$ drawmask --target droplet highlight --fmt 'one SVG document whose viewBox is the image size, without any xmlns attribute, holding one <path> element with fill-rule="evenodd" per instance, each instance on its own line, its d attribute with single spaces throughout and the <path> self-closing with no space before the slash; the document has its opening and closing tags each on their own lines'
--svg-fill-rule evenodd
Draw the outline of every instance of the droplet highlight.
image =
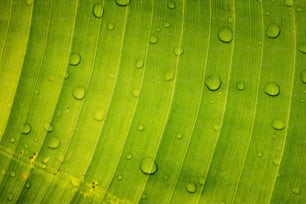
<svg viewBox="0 0 306 204">
<path fill-rule="evenodd" d="M 212 75 L 207 76 L 205 80 L 205 84 L 207 88 L 211 91 L 215 91 L 219 89 L 220 89 L 220 88 L 222 84 L 222 82 L 219 76 L 220 75 L 214 74 L 210 74 Z"/>
<path fill-rule="evenodd" d="M 267 83 L 266 83 L 264 87 L 264 93 L 265 93 L 269 96 L 278 96 L 280 93 L 280 87 L 276 82 L 272 81 Z"/>
<path fill-rule="evenodd" d="M 86 92 L 84 87 L 79 85 L 80 86 L 76 86 L 73 90 L 72 95 L 76 100 L 82 100 L 85 96 L 85 92 Z"/>
<path fill-rule="evenodd" d="M 221 28 L 218 32 L 218 39 L 222 42 L 226 43 L 230 43 L 233 39 L 233 32 L 231 28 L 227 27 L 225 27 Z"/>
<path fill-rule="evenodd" d="M 275 24 L 270 24 L 267 28 L 266 30 L 266 34 L 268 38 L 276 38 L 280 35 L 281 31 L 281 29 L 279 25 Z"/>
<path fill-rule="evenodd" d="M 147 175 L 152 175 L 156 173 L 158 169 L 158 167 L 155 161 L 152 157 L 147 157 L 143 159 L 142 159 L 140 163 L 140 168 L 141 172 Z"/>
</svg>

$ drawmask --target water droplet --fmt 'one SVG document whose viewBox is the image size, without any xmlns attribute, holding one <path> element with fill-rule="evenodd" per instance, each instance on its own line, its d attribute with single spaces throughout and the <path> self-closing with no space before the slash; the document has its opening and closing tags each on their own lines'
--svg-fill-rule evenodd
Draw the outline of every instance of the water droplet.
<svg viewBox="0 0 306 204">
<path fill-rule="evenodd" d="M 306 69 L 301 72 L 301 77 L 300 75 L 301 80 L 305 85 L 306 83 Z"/>
<path fill-rule="evenodd" d="M 105 112 L 104 113 L 104 109 L 100 108 L 98 108 L 94 110 L 92 114 L 93 118 L 97 121 L 103 121 Z"/>
<path fill-rule="evenodd" d="M 176 7 L 176 5 L 174 1 L 170 1 L 167 3 L 167 7 L 170 9 L 175 9 Z"/>
<path fill-rule="evenodd" d="M 34 1 L 35 0 L 26 0 L 26 4 L 29 6 L 33 5 Z"/>
<path fill-rule="evenodd" d="M 34 139 L 35 142 L 38 142 L 39 140 L 36 136 Z"/>
<path fill-rule="evenodd" d="M 133 89 L 132 94 L 134 97 L 138 97 L 140 93 L 140 90 L 138 88 L 134 88 L 136 89 Z"/>
<path fill-rule="evenodd" d="M 9 175 L 11 178 L 15 178 L 16 176 L 16 172 L 14 171 L 10 171 Z"/>
<path fill-rule="evenodd" d="M 31 131 L 31 125 L 28 123 L 24 123 L 24 124 L 21 128 L 21 133 L 24 134 L 29 134 Z"/>
<path fill-rule="evenodd" d="M 207 88 L 211 91 L 215 91 L 219 89 L 221 87 L 222 83 L 221 79 L 220 78 L 217 74 L 212 74 L 208 76 L 207 76 L 205 80 L 205 84 Z"/>
<path fill-rule="evenodd" d="M 273 164 L 276 166 L 279 166 L 280 164 L 280 160 L 277 158 L 273 160 Z"/>
<path fill-rule="evenodd" d="M 200 179 L 198 181 L 200 185 L 204 185 L 206 180 L 205 177 L 206 176 L 202 176 L 198 178 Z"/>
<path fill-rule="evenodd" d="M 176 47 L 176 49 L 175 47 L 173 51 L 176 56 L 181 56 L 184 52 L 184 51 L 183 47 Z"/>
<path fill-rule="evenodd" d="M 161 28 L 159 26 L 157 29 L 156 27 L 156 32 L 161 32 Z"/>
<path fill-rule="evenodd" d="M 242 91 L 245 89 L 245 82 L 241 81 L 238 81 L 236 84 L 236 86 L 237 90 Z"/>
<path fill-rule="evenodd" d="M 164 25 L 165 28 L 169 28 L 171 26 L 170 22 L 165 22 Z"/>
<path fill-rule="evenodd" d="M 230 43 L 233 39 L 233 31 L 228 27 L 225 27 L 221 28 L 218 32 L 218 36 L 219 40 L 225 43 Z"/>
<path fill-rule="evenodd" d="M 292 193 L 297 195 L 300 194 L 300 189 L 298 187 L 294 187 L 293 189 L 292 187 Z"/>
<path fill-rule="evenodd" d="M 7 196 L 7 200 L 10 201 L 12 201 L 14 197 L 13 196 L 10 192 Z"/>
<path fill-rule="evenodd" d="M 272 138 L 276 138 L 276 134 L 272 134 Z"/>
<path fill-rule="evenodd" d="M 127 160 L 131 160 L 133 157 L 134 156 L 130 153 L 128 153 L 126 157 Z"/>
<path fill-rule="evenodd" d="M 151 36 L 149 40 L 150 44 L 157 44 L 158 40 L 159 39 L 155 36 Z"/>
<path fill-rule="evenodd" d="M 140 168 L 141 172 L 148 175 L 152 175 L 156 173 L 158 169 L 158 167 L 156 163 L 152 157 L 147 157 L 143 159 L 142 159 L 140 163 Z"/>
<path fill-rule="evenodd" d="M 280 35 L 281 29 L 279 25 L 275 24 L 271 24 L 267 27 L 266 32 L 267 37 L 272 38 L 276 38 Z"/>
<path fill-rule="evenodd" d="M 10 141 L 11 143 L 15 143 L 16 142 L 16 138 L 14 137 L 10 137 Z"/>
<path fill-rule="evenodd" d="M 265 11 L 265 15 L 268 16 L 270 15 L 270 11 Z"/>
<path fill-rule="evenodd" d="M 115 27 L 113 23 L 109 23 L 107 26 L 107 30 L 112 31 L 114 28 Z"/>
<path fill-rule="evenodd" d="M 50 149 L 55 149 L 59 147 L 60 145 L 60 139 L 57 137 L 53 136 L 49 138 L 48 143 L 49 144 L 47 144 Z"/>
<path fill-rule="evenodd" d="M 302 7 L 298 6 L 294 9 L 298 12 L 301 12 L 303 10 Z"/>
<path fill-rule="evenodd" d="M 25 186 L 27 189 L 31 188 L 31 185 L 28 181 Z"/>
<path fill-rule="evenodd" d="M 137 61 L 136 59 L 136 64 L 135 65 L 137 69 L 139 69 L 143 68 L 144 64 L 144 61 L 142 59 L 138 59 Z"/>
<path fill-rule="evenodd" d="M 144 131 L 145 127 L 143 124 L 139 124 L 137 128 L 137 130 L 141 132 Z"/>
<path fill-rule="evenodd" d="M 285 127 L 285 123 L 282 119 L 278 118 L 274 118 L 276 119 L 273 119 L 272 124 L 272 128 L 276 130 L 283 130 Z"/>
<path fill-rule="evenodd" d="M 299 44 L 298 48 L 299 52 L 303 53 L 301 54 L 306 54 L 306 43 L 303 43 Z"/>
<path fill-rule="evenodd" d="M 263 153 L 259 152 L 258 151 L 257 155 L 260 159 L 263 155 Z"/>
<path fill-rule="evenodd" d="M 63 79 L 69 79 L 70 75 L 71 74 L 67 71 L 66 71 L 63 77 L 65 78 Z"/>
<path fill-rule="evenodd" d="M 185 188 L 187 192 L 191 193 L 195 193 L 197 191 L 197 187 L 195 183 L 193 182 L 189 182 L 189 183 L 185 185 Z"/>
<path fill-rule="evenodd" d="M 266 83 L 264 87 L 264 91 L 267 95 L 272 96 L 278 96 L 280 93 L 280 86 L 275 82 L 271 81 L 271 82 Z"/>
<path fill-rule="evenodd" d="M 174 72 L 171 70 L 167 70 L 164 75 L 164 80 L 167 81 L 172 81 L 174 78 Z"/>
<path fill-rule="evenodd" d="M 214 131 L 218 132 L 220 129 L 220 125 L 217 124 L 213 126 Z"/>
<path fill-rule="evenodd" d="M 78 100 L 82 100 L 85 96 L 85 92 L 86 92 L 84 87 L 79 85 L 80 86 L 77 86 L 73 89 L 72 94 L 73 97 Z"/>
<path fill-rule="evenodd" d="M 101 18 L 103 16 L 104 10 L 103 5 L 101 3 L 98 3 L 94 4 L 92 9 L 93 15 L 97 18 Z"/>
<path fill-rule="evenodd" d="M 117 176 L 117 180 L 120 181 L 124 178 L 123 177 L 121 174 Z"/>
<path fill-rule="evenodd" d="M 46 132 L 52 132 L 53 131 L 53 127 L 51 123 L 45 123 L 43 127 Z"/>
<path fill-rule="evenodd" d="M 81 60 L 81 56 L 80 54 L 76 52 L 72 52 L 70 55 L 69 62 L 69 64 L 73 66 L 78 66 L 76 65 L 80 64 Z"/>
<path fill-rule="evenodd" d="M 130 4 L 130 0 L 116 0 L 116 4 L 120 6 L 128 6 Z"/>
<path fill-rule="evenodd" d="M 228 20 L 228 23 L 232 24 L 233 22 L 233 17 L 231 16 L 229 16 L 227 20 Z"/>
<path fill-rule="evenodd" d="M 177 141 L 178 140 L 181 140 L 183 138 L 183 134 L 182 133 L 178 133 L 176 136 Z"/>
<path fill-rule="evenodd" d="M 293 0 L 284 0 L 285 5 L 289 7 L 292 7 L 293 5 Z"/>
</svg>

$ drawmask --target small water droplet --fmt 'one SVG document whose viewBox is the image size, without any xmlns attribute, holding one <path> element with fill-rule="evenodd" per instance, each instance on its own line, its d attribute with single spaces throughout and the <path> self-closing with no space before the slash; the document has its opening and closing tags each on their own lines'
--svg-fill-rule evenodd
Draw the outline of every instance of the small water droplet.
<svg viewBox="0 0 306 204">
<path fill-rule="evenodd" d="M 130 0 L 116 0 L 116 4 L 120 6 L 128 6 L 130 4 Z"/>
<path fill-rule="evenodd" d="M 300 189 L 297 187 L 293 187 L 292 189 L 292 193 L 296 195 L 300 194 Z"/>
<path fill-rule="evenodd" d="M 15 178 L 16 176 L 16 172 L 14 171 L 10 171 L 9 175 L 11 178 Z"/>
<path fill-rule="evenodd" d="M 276 158 L 273 160 L 273 164 L 276 166 L 279 166 L 280 164 L 280 159 Z"/>
<path fill-rule="evenodd" d="M 220 129 L 220 125 L 217 124 L 213 126 L 214 131 L 218 132 Z"/>
<path fill-rule="evenodd" d="M 176 7 L 176 5 L 174 1 L 170 1 L 167 3 L 167 7 L 170 9 L 175 9 Z"/>
<path fill-rule="evenodd" d="M 281 29 L 279 25 L 272 23 L 274 24 L 271 24 L 267 27 L 266 32 L 267 37 L 272 38 L 276 38 L 280 35 Z"/>
<path fill-rule="evenodd" d="M 185 185 L 185 188 L 188 193 L 195 193 L 197 191 L 197 187 L 195 183 L 193 182 L 189 182 L 189 183 Z"/>
<path fill-rule="evenodd" d="M 72 52 L 70 55 L 69 62 L 69 64 L 73 66 L 78 66 L 76 65 L 80 64 L 81 60 L 81 56 L 80 54 L 76 52 Z"/>
<path fill-rule="evenodd" d="M 123 177 L 120 173 L 117 177 L 117 180 L 120 181 L 124 178 Z"/>
<path fill-rule="evenodd" d="M 236 86 L 237 90 L 242 91 L 245 89 L 245 82 L 241 81 L 238 81 L 236 84 Z"/>
<path fill-rule="evenodd" d="M 47 144 L 50 149 L 57 149 L 60 145 L 60 139 L 58 137 L 54 136 L 50 137 L 48 140 L 48 144 Z"/>
<path fill-rule="evenodd" d="M 157 44 L 158 42 L 158 38 L 155 36 L 151 36 L 149 40 L 149 43 L 152 44 Z"/>
<path fill-rule="evenodd" d="M 233 17 L 231 16 L 229 16 L 227 20 L 228 20 L 228 23 L 232 24 L 233 22 Z"/>
<path fill-rule="evenodd" d="M 171 26 L 170 21 L 169 23 L 168 21 L 164 23 L 164 27 L 167 28 L 169 28 Z"/>
<path fill-rule="evenodd" d="M 301 8 L 303 7 L 297 6 L 295 9 L 296 12 L 302 12 L 303 9 Z"/>
<path fill-rule="evenodd" d="M 257 0 L 258 3 L 262 4 L 263 0 Z"/>
<path fill-rule="evenodd" d="M 134 97 L 138 97 L 140 93 L 140 92 L 139 88 L 135 88 L 134 90 L 133 88 L 132 94 Z"/>
<path fill-rule="evenodd" d="M 20 130 L 22 134 L 29 134 L 31 131 L 31 125 L 28 123 L 24 123 L 24 124 L 21 128 L 21 130 Z"/>
<path fill-rule="evenodd" d="M 178 133 L 176 136 L 177 141 L 178 140 L 181 140 L 183 138 L 183 134 L 182 133 Z"/>
<path fill-rule="evenodd" d="M 225 27 L 221 28 L 218 32 L 218 39 L 223 42 L 226 43 L 230 43 L 233 39 L 233 32 L 231 28 L 227 27 Z"/>
<path fill-rule="evenodd" d="M 107 26 L 107 30 L 111 31 L 114 30 L 115 27 L 113 23 L 109 23 Z"/>
<path fill-rule="evenodd" d="M 10 141 L 11 143 L 15 143 L 16 142 L 16 138 L 14 137 L 10 137 Z"/>
<path fill-rule="evenodd" d="M 104 109 L 100 108 L 98 108 L 94 110 L 92 114 L 93 118 L 97 121 L 103 121 L 105 112 L 104 113 Z"/>
<path fill-rule="evenodd" d="M 205 80 L 205 84 L 207 88 L 211 91 L 215 91 L 219 89 L 221 87 L 222 83 L 221 79 L 220 79 L 219 75 L 215 74 L 210 74 L 212 75 L 207 76 Z"/>
<path fill-rule="evenodd" d="M 71 74 L 67 71 L 66 71 L 63 77 L 65 79 L 69 79 L 70 75 Z"/>
<path fill-rule="evenodd" d="M 25 186 L 27 189 L 31 188 L 31 184 L 28 182 L 27 181 Z"/>
<path fill-rule="evenodd" d="M 13 196 L 10 192 L 7 196 L 7 200 L 10 201 L 12 201 L 14 197 Z"/>
<path fill-rule="evenodd" d="M 92 9 L 93 15 L 97 18 L 101 18 L 103 16 L 104 10 L 103 5 L 101 3 L 98 3 L 94 4 Z"/>
<path fill-rule="evenodd" d="M 127 160 L 131 160 L 133 157 L 134 156 L 130 153 L 128 153 L 126 157 Z"/>
<path fill-rule="evenodd" d="M 145 127 L 143 124 L 139 124 L 137 128 L 137 130 L 141 132 L 144 131 Z"/>
<path fill-rule="evenodd" d="M 161 28 L 159 26 L 157 29 L 156 27 L 156 32 L 161 32 Z"/>
<path fill-rule="evenodd" d="M 176 56 L 181 56 L 184 52 L 184 51 L 183 47 L 176 47 L 176 49 L 175 47 L 173 51 Z"/>
<path fill-rule="evenodd" d="M 82 100 L 85 96 L 85 92 L 86 92 L 84 87 L 80 85 L 75 87 L 74 88 L 72 92 L 72 95 L 75 99 L 80 100 Z"/>
<path fill-rule="evenodd" d="M 47 132 L 52 132 L 53 130 L 53 125 L 50 123 L 45 123 L 43 126 L 44 130 Z"/>
<path fill-rule="evenodd" d="M 293 5 L 293 0 L 284 0 L 285 5 L 289 7 L 292 7 Z"/>
<path fill-rule="evenodd" d="M 280 93 L 280 87 L 276 82 L 272 81 L 271 81 L 267 83 L 266 83 L 264 87 L 264 91 L 267 95 L 272 96 L 278 96 Z"/>
<path fill-rule="evenodd" d="M 272 134 L 272 138 L 276 138 L 276 134 Z"/>
<path fill-rule="evenodd" d="M 198 181 L 200 185 L 204 185 L 206 180 L 205 176 L 200 176 L 202 177 L 199 177 Z"/>
<path fill-rule="evenodd" d="M 259 152 L 258 151 L 257 155 L 260 159 L 263 155 L 263 153 Z"/>
<path fill-rule="evenodd" d="M 36 136 L 34 139 L 35 142 L 38 142 L 39 140 Z"/>
<path fill-rule="evenodd" d="M 171 70 L 167 70 L 164 74 L 164 80 L 167 81 L 172 81 L 174 78 L 174 72 Z"/>
<path fill-rule="evenodd" d="M 265 11 L 265 15 L 268 16 L 270 15 L 270 11 Z"/>
<path fill-rule="evenodd" d="M 143 159 L 142 159 L 140 163 L 140 168 L 141 172 L 148 175 L 152 175 L 156 173 L 158 169 L 158 167 L 156 163 L 152 157 L 147 157 Z"/>
<path fill-rule="evenodd" d="M 305 84 L 306 84 L 306 69 L 302 71 L 300 77 L 301 81 Z"/>
<path fill-rule="evenodd" d="M 273 119 L 272 124 L 272 128 L 276 130 L 283 130 L 285 127 L 285 123 L 282 119 L 278 118 L 274 118 L 276 119 Z"/>
<path fill-rule="evenodd" d="M 136 64 L 135 65 L 137 69 L 139 69 L 143 68 L 144 64 L 144 60 L 140 59 L 138 59 L 137 61 L 136 59 Z"/>
<path fill-rule="evenodd" d="M 306 43 L 302 43 L 298 45 L 298 51 L 303 54 L 306 54 Z"/>
</svg>

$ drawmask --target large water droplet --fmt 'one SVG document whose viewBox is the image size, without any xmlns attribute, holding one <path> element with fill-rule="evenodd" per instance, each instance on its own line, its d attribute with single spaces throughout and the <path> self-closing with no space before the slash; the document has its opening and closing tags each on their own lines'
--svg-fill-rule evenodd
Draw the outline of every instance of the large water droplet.
<svg viewBox="0 0 306 204">
<path fill-rule="evenodd" d="M 194 182 L 190 182 L 186 184 L 185 187 L 186 191 L 190 193 L 195 193 L 197 191 L 197 187 L 195 183 Z"/>
<path fill-rule="evenodd" d="M 151 36 L 149 40 L 149 43 L 152 44 L 157 44 L 158 40 L 159 39 L 155 36 Z"/>
<path fill-rule="evenodd" d="M 282 119 L 278 118 L 274 118 L 276 119 L 273 119 L 272 124 L 273 129 L 278 130 L 283 130 L 285 127 L 285 123 Z"/>
<path fill-rule="evenodd" d="M 130 0 L 116 0 L 116 4 L 120 6 L 126 6 L 130 4 Z"/>
<path fill-rule="evenodd" d="M 301 43 L 303 44 L 299 44 L 298 48 L 299 52 L 303 53 L 301 54 L 306 54 L 306 43 Z"/>
<path fill-rule="evenodd" d="M 300 189 L 298 187 L 294 187 L 293 189 L 292 187 L 292 193 L 296 195 L 300 194 Z"/>
<path fill-rule="evenodd" d="M 28 123 L 24 123 L 24 124 L 21 128 L 21 130 L 20 130 L 22 134 L 29 134 L 31 131 L 31 125 Z"/>
<path fill-rule="evenodd" d="M 176 5 L 174 1 L 170 1 L 167 3 L 167 7 L 170 9 L 175 9 L 176 7 Z"/>
<path fill-rule="evenodd" d="M 175 47 L 173 51 L 176 56 L 181 56 L 184 52 L 184 51 L 183 47 L 176 47 L 176 49 Z"/>
<path fill-rule="evenodd" d="M 279 25 L 275 24 L 271 24 L 267 27 L 266 32 L 267 37 L 272 38 L 276 38 L 280 35 L 281 29 Z"/>
<path fill-rule="evenodd" d="M 280 93 L 280 87 L 276 82 L 272 81 L 267 83 L 266 83 L 264 87 L 264 91 L 267 95 L 272 96 L 278 96 Z"/>
<path fill-rule="evenodd" d="M 212 91 L 216 91 L 217 90 L 221 87 L 222 83 L 221 79 L 220 78 L 217 74 L 212 74 L 208 76 L 207 76 L 205 80 L 205 84 L 208 89 Z"/>
<path fill-rule="evenodd" d="M 230 43 L 233 39 L 233 31 L 228 27 L 225 27 L 221 28 L 218 32 L 218 36 L 219 40 L 226 43 Z"/>
<path fill-rule="evenodd" d="M 301 80 L 305 85 L 306 83 L 306 69 L 301 72 L 301 77 L 300 75 Z"/>
<path fill-rule="evenodd" d="M 93 115 L 92 113 L 93 118 L 97 121 L 103 121 L 104 117 L 104 110 L 101 108 L 96 108 L 98 109 L 94 110 Z"/>
<path fill-rule="evenodd" d="M 144 64 L 144 61 L 142 59 L 138 59 L 137 61 L 136 59 L 136 64 L 135 65 L 137 69 L 139 69 L 143 68 Z"/>
<path fill-rule="evenodd" d="M 152 175 L 156 173 L 158 169 L 158 167 L 156 163 L 153 158 L 149 157 L 145 157 L 147 158 L 142 159 L 140 163 L 140 169 L 142 172 L 143 173 L 148 175 Z"/>
<path fill-rule="evenodd" d="M 289 7 L 292 7 L 293 5 L 293 0 L 284 0 L 285 5 Z"/>
<path fill-rule="evenodd" d="M 81 56 L 80 54 L 76 52 L 72 52 L 70 55 L 69 62 L 69 64 L 73 66 L 78 66 L 76 65 L 80 64 L 81 60 Z"/>
<path fill-rule="evenodd" d="M 57 137 L 53 136 L 49 138 L 48 143 L 48 147 L 51 149 L 55 149 L 59 147 L 60 145 L 60 139 Z"/>
<path fill-rule="evenodd" d="M 245 89 L 245 82 L 241 81 L 240 81 L 236 83 L 236 86 L 237 90 L 242 91 Z"/>
<path fill-rule="evenodd" d="M 104 10 L 103 5 L 101 3 L 98 3 L 94 4 L 94 5 L 92 9 L 93 15 L 97 18 L 101 18 L 103 16 Z"/>
<path fill-rule="evenodd" d="M 85 96 L 85 92 L 86 92 L 84 87 L 79 85 L 80 86 L 77 86 L 73 89 L 72 94 L 73 97 L 78 100 L 82 100 Z"/>
</svg>

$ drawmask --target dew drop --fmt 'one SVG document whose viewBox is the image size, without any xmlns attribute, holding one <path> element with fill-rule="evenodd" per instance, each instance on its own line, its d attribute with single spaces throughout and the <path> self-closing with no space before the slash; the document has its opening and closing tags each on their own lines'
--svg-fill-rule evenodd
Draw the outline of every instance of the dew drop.
<svg viewBox="0 0 306 204">
<path fill-rule="evenodd" d="M 184 51 L 183 47 L 176 47 L 176 49 L 175 47 L 173 51 L 176 56 L 181 56 L 184 52 Z"/>
<path fill-rule="evenodd" d="M 158 42 L 158 38 L 155 36 L 151 36 L 149 40 L 149 43 L 152 44 L 157 44 Z"/>
<path fill-rule="evenodd" d="M 199 177 L 198 181 L 200 185 L 204 185 L 206 180 L 205 177 L 206 176 L 203 176 Z"/>
<path fill-rule="evenodd" d="M 130 4 L 130 0 L 116 0 L 116 4 L 120 6 L 128 6 Z"/>
<path fill-rule="evenodd" d="M 306 69 L 302 71 L 300 76 L 301 80 L 305 85 L 306 83 Z"/>
<path fill-rule="evenodd" d="M 104 10 L 103 5 L 101 3 L 98 3 L 94 4 L 92 9 L 93 15 L 97 18 L 101 18 L 103 16 Z"/>
<path fill-rule="evenodd" d="M 66 71 L 63 77 L 65 79 L 69 79 L 70 75 L 71 74 L 67 71 Z"/>
<path fill-rule="evenodd" d="M 140 92 L 139 88 L 135 88 L 134 90 L 133 88 L 132 94 L 134 97 L 138 97 L 140 93 Z"/>
<path fill-rule="evenodd" d="M 7 196 L 7 200 L 10 201 L 14 200 L 13 199 L 13 196 L 10 192 Z"/>
<path fill-rule="evenodd" d="M 86 92 L 84 87 L 79 85 L 79 86 L 74 87 L 73 92 L 72 90 L 72 95 L 75 99 L 80 100 L 82 100 L 85 96 L 85 92 Z"/>
<path fill-rule="evenodd" d="M 167 81 L 172 81 L 174 78 L 174 72 L 171 70 L 167 70 L 164 74 L 164 80 Z"/>
<path fill-rule="evenodd" d="M 174 1 L 170 1 L 167 3 L 167 7 L 170 9 L 175 9 L 176 7 L 176 5 Z"/>
<path fill-rule="evenodd" d="M 142 59 L 138 59 L 137 61 L 136 59 L 136 64 L 135 65 L 137 69 L 139 69 L 143 68 L 144 64 L 144 61 Z"/>
<path fill-rule="evenodd" d="M 300 45 L 299 43 L 298 50 L 299 52 L 303 54 L 306 54 L 306 43 L 301 43 Z"/>
<path fill-rule="evenodd" d="M 292 7 L 293 5 L 293 0 L 284 0 L 285 5 L 289 7 Z"/>
<path fill-rule="evenodd" d="M 143 159 L 142 159 L 140 163 L 140 168 L 141 172 L 148 175 L 152 175 L 156 173 L 158 169 L 158 167 L 156 163 L 152 157 L 147 157 Z"/>
<path fill-rule="evenodd" d="M 14 171 L 10 171 L 9 175 L 11 178 L 15 178 L 16 176 L 16 172 Z"/>
<path fill-rule="evenodd" d="M 33 5 L 34 1 L 35 0 L 26 0 L 26 4 L 29 6 Z"/>
<path fill-rule="evenodd" d="M 245 88 L 245 82 L 241 81 L 238 81 L 236 84 L 236 89 L 240 91 L 243 91 Z"/>
<path fill-rule="evenodd" d="M 171 26 L 170 22 L 165 22 L 164 25 L 165 28 L 169 28 Z"/>
<path fill-rule="evenodd" d="M 128 153 L 126 157 L 127 160 L 131 160 L 133 157 L 134 156 L 130 153 Z"/>
<path fill-rule="evenodd" d="M 31 185 L 28 181 L 25 186 L 28 190 L 29 189 L 31 188 Z"/>
<path fill-rule="evenodd" d="M 282 119 L 278 118 L 274 118 L 276 119 L 273 119 L 272 124 L 272 128 L 276 130 L 283 130 L 285 127 L 285 123 Z"/>
<path fill-rule="evenodd" d="M 141 132 L 144 131 L 145 127 L 143 124 L 139 124 L 137 128 L 137 130 Z"/>
<path fill-rule="evenodd" d="M 258 151 L 257 155 L 260 159 L 263 155 L 263 153 L 259 152 Z"/>
<path fill-rule="evenodd" d="M 267 27 L 266 32 L 267 37 L 272 38 L 276 38 L 280 35 L 281 29 L 279 25 L 275 24 L 271 24 Z"/>
<path fill-rule="evenodd" d="M 70 55 L 69 62 L 69 64 L 73 66 L 78 66 L 76 65 L 80 64 L 81 60 L 81 56 L 80 54 L 76 52 L 72 52 Z"/>
<path fill-rule="evenodd" d="M 98 108 L 94 110 L 92 114 L 93 118 L 97 121 L 103 121 L 104 117 L 104 110 L 102 108 Z"/>
<path fill-rule="evenodd" d="M 176 136 L 177 141 L 178 140 L 181 140 L 183 138 L 183 134 L 182 133 L 178 133 Z"/>
<path fill-rule="evenodd" d="M 228 27 L 225 27 L 221 28 L 218 32 L 218 39 L 223 42 L 226 43 L 230 43 L 233 39 L 233 31 Z"/>
<path fill-rule="evenodd" d="M 109 23 L 107 26 L 107 30 L 110 31 L 112 31 L 114 28 L 115 27 L 113 23 Z"/>
<path fill-rule="evenodd" d="M 36 136 L 34 139 L 35 142 L 38 142 L 39 140 Z"/>
<path fill-rule="evenodd" d="M 197 187 L 195 183 L 193 182 L 189 182 L 189 183 L 185 185 L 185 188 L 188 193 L 195 193 L 197 191 Z"/>
<path fill-rule="evenodd" d="M 47 144 L 50 149 L 57 149 L 60 145 L 60 141 L 58 137 L 53 136 L 49 138 L 48 143 L 49 144 Z"/>
<path fill-rule="evenodd" d="M 117 180 L 120 181 L 124 178 L 123 177 L 121 174 L 117 176 Z"/>
<path fill-rule="evenodd" d="M 220 129 L 220 125 L 217 124 L 213 126 L 214 131 L 218 132 Z"/>
<path fill-rule="evenodd" d="M 303 10 L 302 7 L 298 6 L 294 9 L 298 12 L 301 12 Z"/>
<path fill-rule="evenodd" d="M 270 15 L 270 11 L 265 11 L 265 15 L 268 16 Z"/>
<path fill-rule="evenodd" d="M 47 132 L 52 132 L 53 130 L 53 125 L 50 123 L 45 123 L 43 126 L 44 130 Z"/>
<path fill-rule="evenodd" d="M 207 88 L 211 91 L 215 91 L 219 89 L 221 87 L 222 83 L 221 79 L 220 78 L 217 74 L 212 74 L 208 76 L 207 76 L 205 80 L 205 84 Z"/>
<path fill-rule="evenodd" d="M 24 123 L 24 124 L 21 128 L 21 133 L 24 134 L 29 134 L 31 131 L 31 125 L 28 123 Z"/>
<path fill-rule="evenodd" d="M 296 195 L 300 194 L 300 189 L 298 187 L 294 187 L 293 189 L 292 187 L 292 193 Z"/>
<path fill-rule="evenodd" d="M 16 138 L 14 137 L 10 137 L 10 141 L 11 143 L 15 143 L 16 142 Z"/>
<path fill-rule="evenodd" d="M 264 91 L 267 95 L 272 96 L 278 96 L 280 93 L 280 87 L 276 82 L 272 81 L 271 81 L 267 83 L 266 83 L 264 87 Z"/>
<path fill-rule="evenodd" d="M 279 166 L 280 164 L 280 160 L 276 158 L 276 159 L 273 160 L 273 164 L 276 166 Z"/>
</svg>

